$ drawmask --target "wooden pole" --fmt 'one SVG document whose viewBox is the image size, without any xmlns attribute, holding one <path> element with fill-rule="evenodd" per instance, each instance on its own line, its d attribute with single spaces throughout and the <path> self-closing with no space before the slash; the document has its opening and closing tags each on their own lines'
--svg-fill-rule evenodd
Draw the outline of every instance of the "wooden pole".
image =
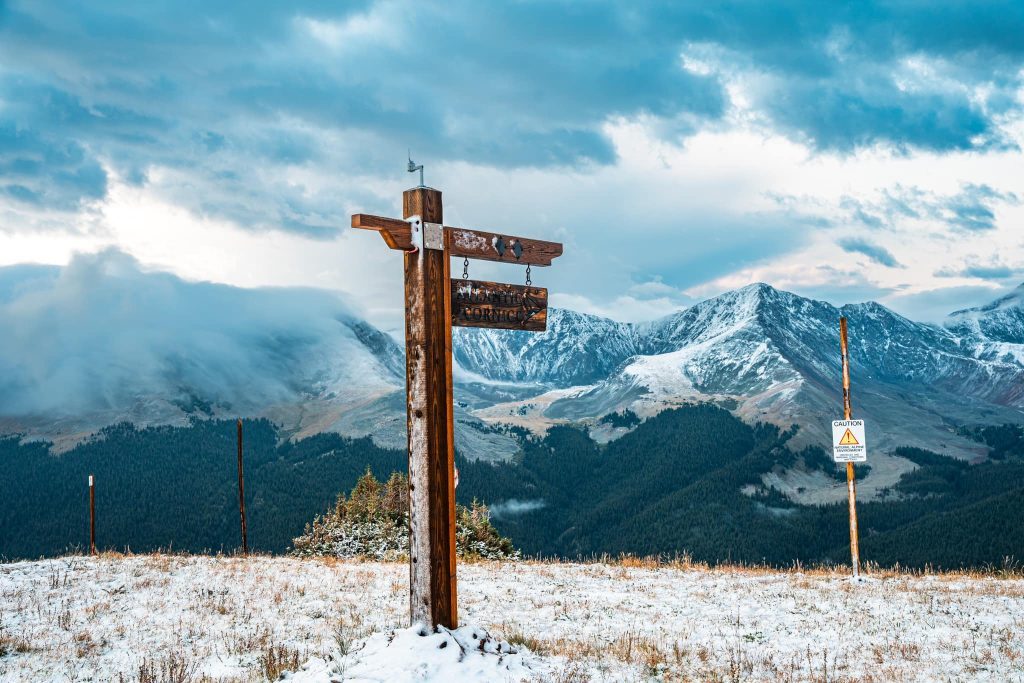
<svg viewBox="0 0 1024 683">
<path fill-rule="evenodd" d="M 854 578 L 859 577 L 860 569 L 859 546 L 859 537 L 856 506 L 856 486 L 854 466 L 852 462 L 846 462 L 848 496 L 851 560 Z M 846 317 L 840 317 L 840 327 L 843 385 L 844 420 L 852 420 L 852 411 L 850 393 L 850 380 L 848 350 L 848 342 L 847 321 Z"/>
<path fill-rule="evenodd" d="M 90 520 L 90 554 L 95 556 L 97 553 L 95 535 L 95 496 L 94 477 L 91 473 L 88 478 L 89 494 Z"/>
<path fill-rule="evenodd" d="M 454 471 L 450 286 L 450 262 L 446 236 L 443 248 L 425 248 L 422 224 L 414 227 L 414 249 L 404 254 L 406 313 L 407 411 L 410 501 L 410 622 L 457 628 Z M 442 192 L 420 186 L 403 194 L 403 217 L 418 216 L 423 223 L 442 224 Z"/>
<path fill-rule="evenodd" d="M 245 507 L 244 485 L 243 462 L 243 423 L 241 419 L 237 419 L 237 450 L 238 472 L 238 486 L 241 526 L 242 550 L 244 555 L 248 555 L 247 534 L 247 527 Z"/>
</svg>

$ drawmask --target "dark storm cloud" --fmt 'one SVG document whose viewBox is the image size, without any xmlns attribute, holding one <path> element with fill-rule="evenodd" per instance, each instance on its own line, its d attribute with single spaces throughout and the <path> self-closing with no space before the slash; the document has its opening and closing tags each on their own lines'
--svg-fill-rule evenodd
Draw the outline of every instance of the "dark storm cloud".
<svg viewBox="0 0 1024 683">
<path fill-rule="evenodd" d="M 964 276 L 982 279 L 1004 279 L 1015 276 L 1019 271 L 1003 265 L 987 266 L 976 266 L 969 266 L 962 271 Z"/>
<path fill-rule="evenodd" d="M 64 209 L 104 193 L 107 180 L 100 161 L 129 182 L 145 183 L 152 167 L 170 168 L 192 177 L 160 187 L 173 202 L 254 228 L 274 227 L 330 235 L 346 195 L 309 186 L 305 180 L 282 182 L 288 168 L 297 167 L 339 177 L 376 176 L 409 146 L 426 159 L 508 167 L 574 167 L 614 163 L 616 153 L 602 126 L 617 117 L 644 117 L 670 142 L 722 120 L 731 107 L 724 80 L 740 75 L 748 85 L 747 99 L 764 124 L 820 150 L 846 152 L 873 145 L 940 151 L 1008 146 L 994 120 L 1016 112 L 1024 52 L 1024 3 L 670 3 L 635 5 L 618 2 L 455 3 L 108 3 L 101 5 L 7 1 L 0 9 L 0 158 L 26 157 L 25 145 L 48 149 L 56 164 L 19 165 L 21 180 L 6 182 L 3 191 L 10 200 Z M 983 197 L 950 208 L 952 223 L 976 231 L 992 223 Z M 681 54 L 699 57 L 710 66 L 704 71 L 683 69 Z M 920 76 L 915 63 L 937 77 Z"/>
<path fill-rule="evenodd" d="M 961 267 L 946 267 L 935 272 L 936 277 L 960 277 L 999 281 L 1014 278 L 1020 278 L 1024 273 L 1024 268 L 1011 266 L 999 261 L 980 262 L 971 257 L 966 264 Z"/>
<path fill-rule="evenodd" d="M 0 194 L 20 203 L 61 210 L 74 210 L 83 200 L 102 198 L 106 191 L 106 175 L 101 166 L 78 144 L 70 140 L 48 139 L 30 130 L 19 130 L 13 125 L 0 123 Z"/>
<path fill-rule="evenodd" d="M 1010 288 L 998 288 L 994 289 L 990 286 L 955 286 L 930 290 L 912 294 L 900 294 L 886 299 L 885 304 L 894 310 L 913 320 L 932 322 L 941 322 L 952 312 L 989 302 L 1010 291 Z"/>
<path fill-rule="evenodd" d="M 838 241 L 839 246 L 844 250 L 851 253 L 859 253 L 867 257 L 874 262 L 887 267 L 895 268 L 899 268 L 903 267 L 889 251 L 883 247 L 861 238 L 845 238 Z"/>
<path fill-rule="evenodd" d="M 985 184 L 965 184 L 958 192 L 948 195 L 940 195 L 915 187 L 897 186 L 886 191 L 880 200 L 867 200 L 844 196 L 839 207 L 847 211 L 851 220 L 871 228 L 898 227 L 901 221 L 908 219 L 930 219 L 944 223 L 955 230 L 973 232 L 990 230 L 996 227 L 996 206 L 1000 204 L 1016 205 L 1020 200 L 1016 193 L 999 191 Z"/>
<path fill-rule="evenodd" d="M 998 201 L 1016 202 L 1016 195 L 999 192 L 986 185 L 967 185 L 961 193 L 949 199 L 946 206 L 951 224 L 964 230 L 973 231 L 989 230 L 995 228 L 995 215 L 992 205 Z"/>
</svg>

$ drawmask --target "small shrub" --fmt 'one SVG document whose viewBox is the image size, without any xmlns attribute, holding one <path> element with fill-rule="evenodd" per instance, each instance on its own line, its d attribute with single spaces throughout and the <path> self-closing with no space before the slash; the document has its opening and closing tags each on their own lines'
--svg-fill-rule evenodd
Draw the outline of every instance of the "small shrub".
<svg viewBox="0 0 1024 683">
<path fill-rule="evenodd" d="M 292 554 L 299 556 L 328 556 L 393 561 L 409 556 L 408 477 L 396 471 L 383 486 L 368 469 L 347 498 L 341 493 L 332 508 L 306 525 L 304 534 L 294 539 Z M 520 555 L 508 538 L 502 537 L 490 523 L 488 507 L 474 500 L 469 508 L 456 504 L 456 550 L 459 557 L 474 559 L 518 559 Z"/>
</svg>

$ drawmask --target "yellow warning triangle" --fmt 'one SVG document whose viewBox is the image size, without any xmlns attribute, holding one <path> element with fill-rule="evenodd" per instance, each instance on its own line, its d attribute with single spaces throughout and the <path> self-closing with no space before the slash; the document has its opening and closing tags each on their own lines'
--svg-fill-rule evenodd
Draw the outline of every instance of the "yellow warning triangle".
<svg viewBox="0 0 1024 683">
<path fill-rule="evenodd" d="M 859 445 L 859 443 L 852 432 L 848 427 L 845 433 L 839 443 L 839 445 Z"/>
</svg>

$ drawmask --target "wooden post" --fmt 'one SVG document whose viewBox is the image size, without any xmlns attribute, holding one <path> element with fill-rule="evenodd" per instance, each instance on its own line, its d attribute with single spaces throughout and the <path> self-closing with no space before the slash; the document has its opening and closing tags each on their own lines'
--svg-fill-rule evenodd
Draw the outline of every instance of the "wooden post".
<svg viewBox="0 0 1024 683">
<path fill-rule="evenodd" d="M 95 496 L 94 477 L 91 473 L 88 478 L 89 496 L 90 518 L 90 554 L 95 556 L 97 553 L 95 535 Z"/>
<path fill-rule="evenodd" d="M 418 239 L 413 239 L 414 249 L 404 254 L 406 310 L 407 399 L 410 503 L 410 612 L 411 622 L 457 628 L 453 422 L 449 238 L 444 236 L 444 249 L 424 247 L 424 223 L 442 224 L 443 220 L 441 191 L 419 186 L 403 194 L 403 217 L 420 217 Z"/>
<path fill-rule="evenodd" d="M 859 576 L 860 570 L 859 545 L 859 537 L 856 506 L 856 487 L 854 466 L 852 462 L 846 462 L 848 497 L 851 559 L 853 574 L 855 578 Z M 843 390 L 844 420 L 852 420 L 852 411 L 850 393 L 850 375 L 849 370 L 848 347 L 847 318 L 841 316 L 840 321 Z"/>
<path fill-rule="evenodd" d="M 244 486 L 243 461 L 243 423 L 240 417 L 237 421 L 237 450 L 238 472 L 238 486 L 241 526 L 242 550 L 244 555 L 248 555 L 247 534 L 247 528 L 245 507 Z"/>
<path fill-rule="evenodd" d="M 457 627 L 457 605 L 455 519 L 455 488 L 452 383 L 452 325 L 540 331 L 546 328 L 547 293 L 545 289 L 476 281 L 460 280 L 457 285 L 450 281 L 450 257 L 455 256 L 529 266 L 549 266 L 562 252 L 562 244 L 498 233 L 443 226 L 442 192 L 421 186 L 403 193 L 403 220 L 366 214 L 352 214 L 351 227 L 377 231 L 390 249 L 404 251 L 406 327 L 407 417 L 409 462 L 410 538 L 410 622 L 433 626 Z"/>
</svg>

